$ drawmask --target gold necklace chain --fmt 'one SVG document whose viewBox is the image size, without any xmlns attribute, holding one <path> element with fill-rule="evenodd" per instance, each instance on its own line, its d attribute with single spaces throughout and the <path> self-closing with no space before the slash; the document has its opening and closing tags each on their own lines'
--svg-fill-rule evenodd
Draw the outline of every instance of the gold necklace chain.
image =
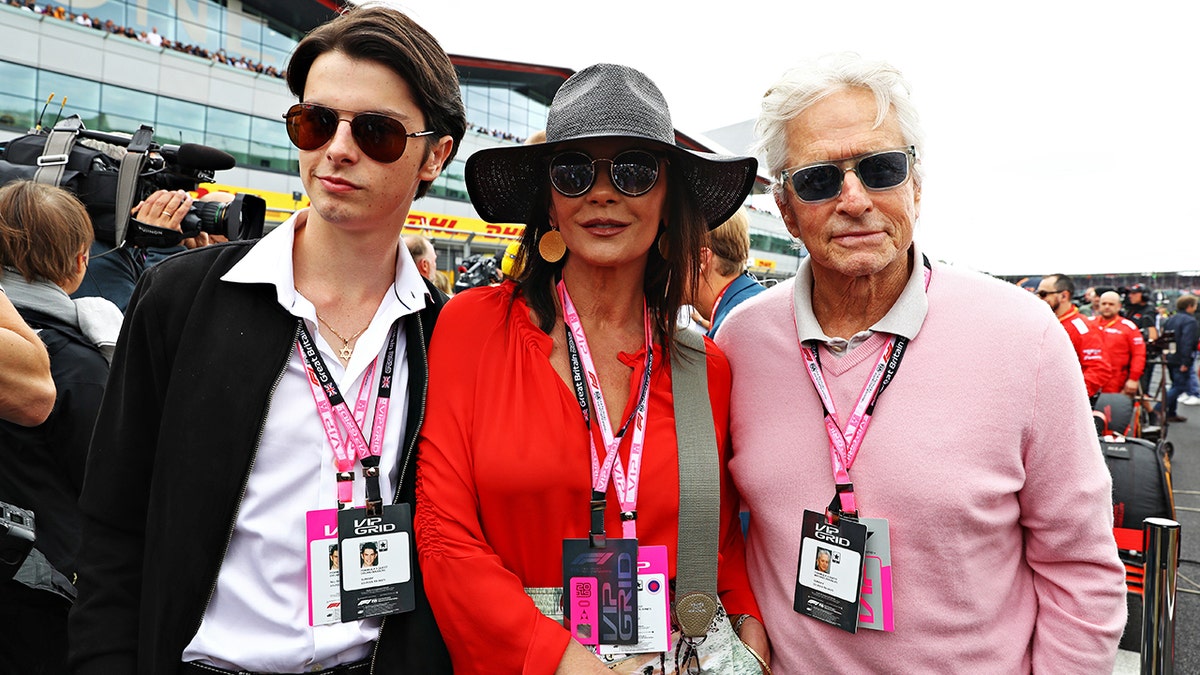
<svg viewBox="0 0 1200 675">
<path fill-rule="evenodd" d="M 338 339 L 342 340 L 343 345 L 339 352 L 340 357 L 344 360 L 349 360 L 353 352 L 353 348 L 349 346 L 350 342 L 360 336 L 369 326 L 365 326 L 348 338 L 343 336 L 317 313 L 317 319 L 331 331 Z"/>
</svg>

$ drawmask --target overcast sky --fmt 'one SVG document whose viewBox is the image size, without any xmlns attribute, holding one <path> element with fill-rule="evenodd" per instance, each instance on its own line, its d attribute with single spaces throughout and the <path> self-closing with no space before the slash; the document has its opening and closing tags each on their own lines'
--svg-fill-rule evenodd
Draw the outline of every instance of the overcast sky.
<svg viewBox="0 0 1200 675">
<path fill-rule="evenodd" d="M 790 64 L 829 52 L 847 50 L 891 62 L 906 74 L 926 133 L 922 213 L 916 236 L 932 257 L 994 274 L 1187 271 L 1200 269 L 1200 247 L 1196 246 L 1200 181 L 1190 173 L 1200 162 L 1196 98 L 1200 79 L 1200 2 L 1123 3 L 1050 0 L 990 3 L 858 0 L 852 3 L 791 0 L 716 2 L 521 0 L 508 1 L 392 0 L 436 36 L 448 52 L 580 69 L 601 60 L 640 68 L 663 89 L 678 129 L 696 134 L 755 118 L 761 94 Z"/>
</svg>

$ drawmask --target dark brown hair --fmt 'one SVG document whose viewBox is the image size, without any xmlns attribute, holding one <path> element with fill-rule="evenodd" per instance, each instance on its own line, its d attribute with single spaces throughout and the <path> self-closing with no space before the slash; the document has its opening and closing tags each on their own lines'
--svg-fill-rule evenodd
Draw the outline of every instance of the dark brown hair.
<svg viewBox="0 0 1200 675">
<path fill-rule="evenodd" d="M 677 315 L 686 298 L 694 294 L 699 275 L 700 250 L 707 232 L 707 224 L 698 208 L 690 187 L 667 166 L 667 198 L 664 211 L 671 215 L 658 237 L 666 237 L 667 258 L 661 256 L 658 245 L 651 247 L 644 278 L 643 289 L 656 337 L 669 349 Z M 536 211 L 531 223 L 527 224 L 514 265 L 522 269 L 516 283 L 528 306 L 537 314 L 539 326 L 544 332 L 550 333 L 555 324 L 557 294 L 555 288 L 565 261 L 550 263 L 537 254 L 537 243 L 541 235 L 549 229 L 548 208 Z M 549 178 L 547 172 L 538 187 L 537 203 L 549 203 Z"/>
<path fill-rule="evenodd" d="M 408 83 L 417 105 L 425 116 L 427 129 L 435 131 L 435 135 L 426 137 L 428 151 L 441 136 L 451 136 L 453 145 L 442 167 L 448 167 L 458 149 L 466 130 L 466 119 L 456 72 L 449 58 L 435 38 L 403 13 L 387 7 L 371 6 L 350 9 L 331 21 L 316 28 L 300 41 L 292 55 L 285 75 L 290 91 L 303 102 L 306 82 L 312 65 L 319 56 L 331 52 L 339 52 L 351 58 L 376 62 L 395 72 Z M 430 181 L 421 181 L 416 194 L 417 198 L 424 196 L 430 186 Z"/>
<path fill-rule="evenodd" d="M 61 286 L 72 279 L 77 270 L 76 257 L 89 246 L 93 239 L 93 227 L 84 205 L 72 194 L 63 189 L 26 180 L 19 180 L 0 187 L 0 264 L 16 269 L 29 282 L 42 278 Z"/>
</svg>

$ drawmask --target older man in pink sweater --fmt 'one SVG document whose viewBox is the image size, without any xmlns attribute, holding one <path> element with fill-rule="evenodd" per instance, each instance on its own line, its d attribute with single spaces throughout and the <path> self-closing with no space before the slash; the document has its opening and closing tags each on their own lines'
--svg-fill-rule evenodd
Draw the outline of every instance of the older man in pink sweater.
<svg viewBox="0 0 1200 675">
<path fill-rule="evenodd" d="M 911 239 L 921 200 L 919 168 L 920 130 L 901 75 L 890 66 L 843 54 L 791 71 L 767 93 L 759 123 L 761 142 L 785 224 L 810 252 L 796 276 L 737 308 L 717 338 L 733 367 L 731 471 L 751 515 L 747 555 L 750 575 L 771 638 L 775 673 L 839 672 L 1111 673 L 1125 614 L 1123 573 L 1111 532 L 1111 481 L 1101 457 L 1078 365 L 1067 336 L 1036 298 L 1002 282 L 928 261 Z M 814 566 L 819 548 L 833 563 Z"/>
</svg>

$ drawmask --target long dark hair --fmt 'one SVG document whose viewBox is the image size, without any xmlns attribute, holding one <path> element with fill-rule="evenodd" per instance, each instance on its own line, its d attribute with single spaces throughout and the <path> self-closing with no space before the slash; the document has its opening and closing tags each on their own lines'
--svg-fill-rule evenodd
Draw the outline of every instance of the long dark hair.
<svg viewBox="0 0 1200 675">
<path fill-rule="evenodd" d="M 667 258 L 661 255 L 658 246 L 652 246 L 646 267 L 643 288 L 655 336 L 668 350 L 675 328 L 675 322 L 680 308 L 694 295 L 698 281 L 700 265 L 700 250 L 708 230 L 706 221 L 696 206 L 692 188 L 670 169 L 668 159 L 666 212 L 671 215 L 658 235 L 666 238 Z M 538 210 L 526 225 L 515 264 L 522 270 L 516 281 L 518 292 L 536 315 L 539 327 L 548 334 L 554 329 L 557 294 L 555 288 L 566 258 L 554 263 L 547 262 L 537 252 L 538 239 L 550 229 L 548 216 L 549 184 L 547 178 L 539 183 L 536 203 L 546 203 L 548 208 Z"/>
</svg>

